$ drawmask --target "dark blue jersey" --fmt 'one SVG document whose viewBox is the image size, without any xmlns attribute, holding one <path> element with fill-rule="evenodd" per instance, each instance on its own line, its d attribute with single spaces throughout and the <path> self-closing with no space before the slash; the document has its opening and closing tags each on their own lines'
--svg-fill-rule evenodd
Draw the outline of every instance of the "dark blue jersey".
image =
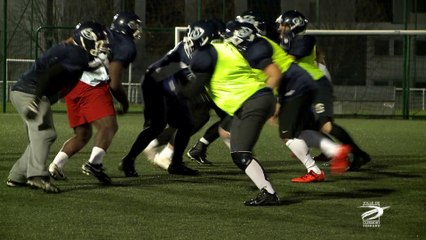
<svg viewBox="0 0 426 240">
<path fill-rule="evenodd" d="M 79 46 L 71 44 L 67 44 L 61 43 L 49 49 L 40 57 L 36 61 L 29 70 L 22 75 L 12 89 L 14 91 L 19 91 L 35 95 L 38 97 L 44 96 L 48 97 L 52 104 L 60 98 L 66 95 L 78 82 L 83 72 L 84 71 L 88 70 L 89 56 L 85 50 Z"/>
<path fill-rule="evenodd" d="M 217 58 L 217 53 L 215 49 L 211 44 L 207 44 L 194 52 L 193 56 L 191 60 L 190 65 L 191 70 L 195 73 L 207 73 L 212 75 L 214 72 L 216 66 Z"/>
<path fill-rule="evenodd" d="M 286 49 L 287 52 L 291 55 L 292 55 L 298 59 L 311 55 L 314 50 L 315 44 L 316 44 L 316 40 L 314 36 L 306 35 L 297 35 L 292 39 L 290 41 L 290 45 L 288 49 Z"/>
<path fill-rule="evenodd" d="M 272 57 L 273 53 L 273 49 L 271 45 L 266 39 L 259 37 L 257 37 L 253 42 L 249 44 L 247 48 L 243 53 L 244 58 L 247 60 L 252 68 L 261 69 L 263 70 L 264 68 L 273 63 Z"/>
<path fill-rule="evenodd" d="M 117 61 L 122 63 L 125 68 L 127 68 L 135 59 L 137 55 L 137 51 L 135 43 L 132 38 L 126 35 L 119 32 L 113 31 L 108 29 L 107 32 L 108 42 L 109 40 L 111 50 L 111 54 L 110 61 Z"/>
<path fill-rule="evenodd" d="M 152 69 L 153 71 L 157 71 L 161 68 L 168 65 L 173 62 L 176 63 L 180 63 L 181 68 L 186 68 L 188 67 L 190 63 L 190 59 L 186 53 L 185 52 L 184 47 L 184 43 L 181 41 L 171 50 L 161 58 L 157 61 L 149 66 L 148 68 Z"/>
</svg>

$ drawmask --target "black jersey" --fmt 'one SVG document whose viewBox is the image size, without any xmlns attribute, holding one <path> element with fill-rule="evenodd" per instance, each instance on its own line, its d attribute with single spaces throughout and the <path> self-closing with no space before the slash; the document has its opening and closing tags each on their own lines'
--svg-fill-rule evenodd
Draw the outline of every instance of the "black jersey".
<svg viewBox="0 0 426 240">
<path fill-rule="evenodd" d="M 64 97 L 78 82 L 83 72 L 84 71 L 89 70 L 89 56 L 85 50 L 79 46 L 70 44 L 61 43 L 49 49 L 40 57 L 36 61 L 29 70 L 23 74 L 12 88 L 13 91 L 19 91 L 31 94 L 48 97 L 52 104 L 60 98 Z M 42 81 L 46 81 L 41 88 L 39 81 L 48 75 L 54 65 L 60 65 L 61 71 L 53 78 L 51 77 Z"/>
<path fill-rule="evenodd" d="M 111 49 L 111 54 L 110 61 L 118 61 L 122 63 L 125 68 L 127 68 L 135 59 L 137 55 L 137 51 L 136 46 L 132 38 L 126 35 L 115 31 L 109 30 L 108 29 L 107 34 Z"/>
</svg>

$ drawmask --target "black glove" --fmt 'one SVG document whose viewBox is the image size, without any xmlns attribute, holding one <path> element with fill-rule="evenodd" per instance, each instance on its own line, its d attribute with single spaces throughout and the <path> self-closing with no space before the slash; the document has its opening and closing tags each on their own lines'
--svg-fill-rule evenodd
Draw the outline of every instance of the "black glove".
<svg viewBox="0 0 426 240">
<path fill-rule="evenodd" d="M 40 100 L 39 98 L 35 98 L 34 100 L 30 102 L 26 109 L 25 117 L 29 120 L 34 120 L 37 116 L 39 113 L 39 104 Z"/>
</svg>

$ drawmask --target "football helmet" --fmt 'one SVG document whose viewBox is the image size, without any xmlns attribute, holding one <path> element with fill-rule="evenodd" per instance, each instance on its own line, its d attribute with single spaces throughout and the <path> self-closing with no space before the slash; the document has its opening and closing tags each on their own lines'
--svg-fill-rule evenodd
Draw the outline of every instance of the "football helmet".
<svg viewBox="0 0 426 240">
<path fill-rule="evenodd" d="M 305 31 L 307 27 L 309 21 L 308 20 L 304 15 L 296 10 L 290 10 L 284 12 L 276 19 L 276 23 L 283 25 L 286 25 L 290 27 L 290 31 L 294 33 L 296 35 Z"/>
<path fill-rule="evenodd" d="M 257 32 L 261 35 L 266 36 L 267 32 L 267 23 L 265 19 L 258 13 L 252 10 L 247 10 L 235 18 L 236 21 L 242 22 L 246 22 L 252 24 L 256 28 Z"/>
<path fill-rule="evenodd" d="M 225 33 L 226 28 L 226 24 L 221 20 L 216 18 L 214 18 L 207 21 L 210 21 L 216 26 L 219 36 L 223 38 Z"/>
<path fill-rule="evenodd" d="M 109 48 L 107 36 L 104 26 L 94 21 L 85 21 L 78 24 L 75 28 L 73 37 L 76 44 L 80 46 L 86 50 L 93 58 L 106 58 L 108 55 L 110 50 Z"/>
<path fill-rule="evenodd" d="M 183 38 L 184 48 L 185 52 L 188 57 L 191 58 L 194 51 L 203 46 L 208 44 L 215 39 L 219 39 L 220 37 L 217 25 L 215 25 L 212 21 L 206 20 L 201 20 L 193 23 L 188 26 L 187 32 L 187 36 Z"/>
<path fill-rule="evenodd" d="M 113 21 L 110 28 L 113 31 L 119 32 L 133 38 L 134 39 L 140 39 L 142 35 L 142 22 L 138 16 L 135 13 L 131 12 L 119 12 L 121 13 L 117 13 L 113 18 Z"/>
<path fill-rule="evenodd" d="M 226 42 L 233 44 L 240 51 L 245 51 L 250 43 L 253 42 L 256 37 L 257 30 L 256 29 L 252 24 L 245 22 L 240 22 L 233 20 L 231 20 L 226 24 L 225 41 Z"/>
</svg>

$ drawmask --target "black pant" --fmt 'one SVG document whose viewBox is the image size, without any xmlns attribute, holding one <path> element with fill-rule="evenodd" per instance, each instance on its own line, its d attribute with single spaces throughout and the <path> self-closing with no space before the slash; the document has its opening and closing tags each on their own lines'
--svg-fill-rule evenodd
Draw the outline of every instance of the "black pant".
<svg viewBox="0 0 426 240">
<path fill-rule="evenodd" d="M 172 165 L 178 165 L 182 163 L 182 156 L 187 146 L 193 127 L 193 119 L 188 102 L 185 98 L 170 94 L 164 91 L 162 87 L 162 83 L 157 81 L 148 75 L 146 75 L 142 85 L 142 91 L 144 99 L 144 112 L 145 120 L 144 129 L 142 130 L 133 144 L 130 151 L 126 157 L 131 158 L 136 158 L 146 147 L 152 140 L 159 136 L 166 126 L 167 124 L 177 129 L 175 136 L 174 153 L 172 160 Z"/>
<path fill-rule="evenodd" d="M 252 151 L 260 135 L 262 129 L 265 123 L 272 115 L 274 111 L 276 100 L 271 91 L 257 96 L 256 94 L 245 101 L 239 110 L 234 114 L 230 128 L 231 136 L 231 152 L 243 152 Z"/>
</svg>

